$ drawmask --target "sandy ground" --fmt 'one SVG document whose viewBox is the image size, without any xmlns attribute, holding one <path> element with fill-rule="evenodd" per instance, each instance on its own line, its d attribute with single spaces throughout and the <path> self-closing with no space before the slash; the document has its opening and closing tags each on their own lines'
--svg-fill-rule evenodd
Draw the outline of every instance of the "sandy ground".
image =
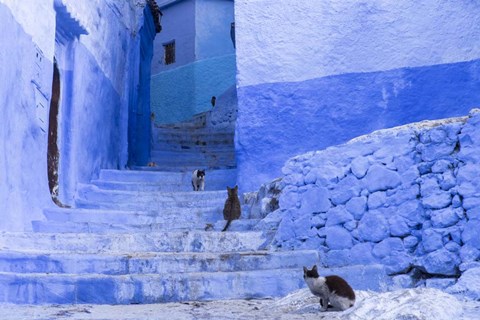
<svg viewBox="0 0 480 320">
<path fill-rule="evenodd" d="M 417 289 L 401 290 L 384 293 L 365 292 L 361 291 L 357 292 L 357 301 L 354 307 L 342 312 L 320 312 L 318 301 L 308 290 L 303 289 L 293 293 L 285 298 L 260 300 L 237 300 L 202 302 L 193 302 L 139 305 L 43 305 L 39 306 L 25 305 L 0 304 L 0 320 L 50 319 L 103 319 L 107 320 L 152 319 L 180 320 L 197 319 L 318 319 L 341 320 L 443 320 L 480 320 L 480 301 L 463 300 L 434 289 Z"/>
</svg>

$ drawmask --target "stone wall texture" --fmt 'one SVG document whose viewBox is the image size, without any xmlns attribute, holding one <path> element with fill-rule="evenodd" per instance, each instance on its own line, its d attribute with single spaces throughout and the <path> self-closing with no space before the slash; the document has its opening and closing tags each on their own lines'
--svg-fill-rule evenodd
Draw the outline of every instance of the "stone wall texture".
<svg viewBox="0 0 480 320">
<path fill-rule="evenodd" d="M 284 166 L 279 203 L 280 208 L 265 218 L 266 222 L 276 219 L 279 223 L 273 244 L 282 250 L 313 248 L 321 251 L 323 267 L 381 264 L 385 266 L 388 273 L 405 285 L 411 285 L 412 281 L 429 278 L 447 278 L 436 281 L 428 280 L 431 285 L 446 285 L 464 271 L 480 265 L 480 183 L 478 179 L 480 172 L 480 111 L 476 109 L 471 111 L 469 116 L 435 121 L 426 121 L 379 131 L 352 140 L 345 144 L 301 155 L 288 160 Z"/>
</svg>

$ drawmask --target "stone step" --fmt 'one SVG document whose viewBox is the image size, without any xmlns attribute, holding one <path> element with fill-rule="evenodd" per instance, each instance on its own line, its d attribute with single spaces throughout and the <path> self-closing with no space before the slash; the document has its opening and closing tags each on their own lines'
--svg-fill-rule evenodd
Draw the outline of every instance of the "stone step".
<svg viewBox="0 0 480 320">
<path fill-rule="evenodd" d="M 100 170 L 99 180 L 103 181 L 122 182 L 156 183 L 160 185 L 168 183 L 177 184 L 189 184 L 191 181 L 191 177 L 193 170 L 189 172 L 164 172 L 155 170 L 155 167 L 142 167 L 144 170 Z M 225 169 L 223 170 L 206 170 L 206 177 L 207 181 L 236 180 L 237 173 L 237 169 Z M 151 172 L 145 169 L 151 168 Z"/>
<path fill-rule="evenodd" d="M 282 296 L 305 286 L 301 268 L 263 271 L 213 272 L 190 273 L 187 275 L 180 273 L 128 275 L 103 275 L 89 274 L 85 275 L 69 274 L 36 274 L 0 273 L 0 302 L 23 304 L 139 304 L 187 301 L 238 299 L 256 299 Z"/>
<path fill-rule="evenodd" d="M 194 170 L 199 169 L 204 169 L 204 167 L 195 166 L 189 165 L 166 165 L 158 164 L 154 167 L 142 166 L 132 166 L 131 169 L 136 170 L 150 172 L 157 172 L 155 171 L 164 172 L 185 173 L 189 173 L 191 174 Z M 208 166 L 208 170 L 236 170 L 236 164 L 223 164 L 221 165 L 212 165 Z"/>
<path fill-rule="evenodd" d="M 223 207 L 208 207 L 204 208 L 186 208 L 166 209 L 159 212 L 139 211 L 106 210 L 98 209 L 61 208 L 54 208 L 44 209 L 44 214 L 47 220 L 53 222 L 77 222 L 82 223 L 86 222 L 93 223 L 128 224 L 162 224 L 169 225 L 173 228 L 178 227 L 187 227 L 193 225 L 198 224 L 201 229 L 205 227 L 205 223 L 210 222 L 215 222 L 223 218 Z"/>
<path fill-rule="evenodd" d="M 151 150 L 151 157 L 153 158 L 166 160 L 173 159 L 171 160 L 188 161 L 209 160 L 213 159 L 226 160 L 230 160 L 235 158 L 235 152 L 232 148 L 227 150 L 225 150 L 214 152 L 203 152 L 195 150 Z"/>
<path fill-rule="evenodd" d="M 82 253 L 107 253 L 130 252 L 227 252 L 232 251 L 237 252 L 263 250 L 270 243 L 272 234 L 255 231 L 241 232 L 230 231 L 226 232 L 206 231 L 192 230 L 194 231 L 174 231 L 150 233 L 118 233 L 106 234 L 84 233 L 22 233 L 0 232 L 0 249 L 14 251 L 56 251 Z"/>
<path fill-rule="evenodd" d="M 148 191 L 157 192 L 171 192 L 175 191 L 184 192 L 193 191 L 190 177 L 184 181 L 177 183 L 150 183 L 128 182 L 107 181 L 97 180 L 93 180 L 91 183 L 101 189 L 112 190 L 135 191 L 140 191 L 144 192 Z M 221 179 L 213 180 L 209 177 L 206 181 L 205 186 L 205 191 L 212 191 L 225 190 L 227 186 L 232 186 L 236 183 L 236 178 L 231 180 L 225 179 Z"/>
<path fill-rule="evenodd" d="M 195 115 L 190 119 L 183 121 L 175 123 L 167 124 L 156 125 L 153 129 L 154 132 L 158 130 L 173 129 L 187 129 L 204 128 L 206 124 L 208 110 L 207 112 L 203 112 Z"/>
<path fill-rule="evenodd" d="M 146 233 L 179 230 L 210 230 L 221 231 L 226 224 L 225 220 L 218 221 L 206 220 L 198 221 L 186 219 L 178 222 L 172 221 L 164 221 L 156 223 L 143 224 L 135 223 L 128 223 L 96 222 L 79 222 L 39 221 L 32 221 L 33 232 L 52 233 L 95 233 L 99 234 L 122 233 Z M 228 231 L 250 231 L 260 220 L 236 220 L 230 224 Z"/>
<path fill-rule="evenodd" d="M 151 192 L 133 191 L 111 190 L 100 189 L 96 186 L 89 184 L 79 184 L 77 190 L 75 201 L 78 208 L 101 208 L 131 210 L 140 210 L 155 211 L 159 212 L 167 208 L 178 208 L 183 207 L 187 208 L 220 207 L 224 205 L 227 194 L 226 190 L 194 192 L 195 191 L 181 192 Z"/>
<path fill-rule="evenodd" d="M 237 299 L 258 299 L 284 296 L 291 292 L 305 287 L 302 266 L 284 269 L 229 272 L 207 272 L 183 273 L 174 272 L 161 274 L 135 274 L 125 275 L 79 274 L 37 273 L 14 273 L 4 272 L 0 273 L 0 302 L 23 304 L 79 304 L 83 303 L 98 304 L 140 304 L 182 301 L 199 301 Z M 391 283 L 382 266 L 356 266 L 343 268 L 326 270 L 319 269 L 321 274 L 336 274 L 345 278 L 355 290 L 372 290 L 379 291 L 388 289 Z"/>
<path fill-rule="evenodd" d="M 228 272 L 295 268 L 312 265 L 318 263 L 318 251 L 309 250 L 302 251 L 282 252 L 257 251 L 251 252 L 194 253 L 158 253 L 154 252 L 134 253 L 120 253 L 115 255 L 101 254 L 53 253 L 48 251 L 38 252 L 26 252 L 4 251 L 0 252 L 0 272 L 27 273 L 105 274 L 114 275 L 141 274 L 181 273 L 202 272 Z"/>
<path fill-rule="evenodd" d="M 174 128 L 156 128 L 153 132 L 153 137 L 155 142 L 164 141 L 177 141 L 184 140 L 188 142 L 195 142 L 195 140 L 208 141 L 231 141 L 233 145 L 235 132 L 230 129 L 224 129 L 200 128 L 193 130 L 189 128 L 188 129 Z"/>
<path fill-rule="evenodd" d="M 235 151 L 234 143 L 233 142 L 225 144 L 226 143 L 211 143 L 206 145 L 200 144 L 192 144 L 187 142 L 182 144 L 183 143 L 171 142 L 159 142 L 152 146 L 151 152 L 158 151 L 169 151 L 173 152 L 186 151 L 196 152 L 211 153 L 219 153 L 227 151 Z"/>
</svg>

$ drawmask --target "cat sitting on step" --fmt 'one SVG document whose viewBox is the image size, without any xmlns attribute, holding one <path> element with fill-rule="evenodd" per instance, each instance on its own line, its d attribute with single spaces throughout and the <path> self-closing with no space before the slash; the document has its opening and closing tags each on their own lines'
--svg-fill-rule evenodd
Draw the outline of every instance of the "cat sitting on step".
<svg viewBox="0 0 480 320">
<path fill-rule="evenodd" d="M 341 277 L 334 275 L 324 277 L 320 277 L 316 266 L 315 264 L 311 270 L 309 270 L 305 267 L 303 267 L 304 273 L 304 279 L 312 293 L 320 298 L 321 311 L 326 311 L 329 306 L 333 309 L 343 311 L 353 306 L 355 302 L 355 293 L 348 283 Z"/>
<path fill-rule="evenodd" d="M 241 214 L 241 206 L 240 201 L 238 195 L 238 186 L 231 188 L 227 186 L 228 195 L 224 206 L 223 214 L 224 218 L 227 222 L 222 232 L 226 231 L 229 226 L 230 225 L 232 220 L 239 219 Z"/>
<path fill-rule="evenodd" d="M 191 181 L 193 188 L 194 191 L 204 191 L 205 183 L 205 170 L 200 170 L 198 169 L 193 171 Z"/>
</svg>

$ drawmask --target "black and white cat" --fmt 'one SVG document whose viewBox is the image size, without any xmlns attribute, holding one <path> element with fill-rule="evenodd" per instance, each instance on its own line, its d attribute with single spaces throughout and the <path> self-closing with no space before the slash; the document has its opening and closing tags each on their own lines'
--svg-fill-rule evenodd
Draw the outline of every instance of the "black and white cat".
<svg viewBox="0 0 480 320">
<path fill-rule="evenodd" d="M 334 309 L 343 311 L 353 306 L 355 302 L 355 293 L 348 283 L 341 277 L 334 275 L 324 277 L 320 277 L 316 265 L 315 264 L 311 270 L 309 270 L 303 266 L 304 274 L 304 279 L 312 293 L 320 298 L 321 311 L 326 311 L 329 305 Z"/>
<path fill-rule="evenodd" d="M 191 180 L 194 192 L 195 191 L 204 191 L 205 185 L 205 170 L 200 170 L 198 169 L 193 171 Z"/>
</svg>

